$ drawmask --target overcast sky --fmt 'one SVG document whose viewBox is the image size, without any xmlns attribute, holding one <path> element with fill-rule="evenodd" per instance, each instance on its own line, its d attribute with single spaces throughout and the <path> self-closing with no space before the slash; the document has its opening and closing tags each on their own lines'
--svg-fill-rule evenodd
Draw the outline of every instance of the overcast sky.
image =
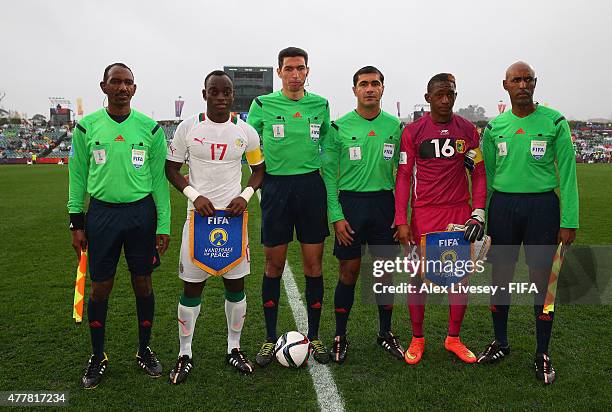
<svg viewBox="0 0 612 412">
<path fill-rule="evenodd" d="M 384 109 L 396 114 L 395 103 L 401 101 L 402 117 L 412 111 L 415 104 L 422 103 L 427 80 L 437 72 L 451 72 L 456 76 L 459 96 L 454 109 L 476 104 L 484 106 L 489 117 L 497 114 L 497 101 L 508 99 L 501 85 L 506 67 L 517 60 L 525 60 L 536 68 L 538 79 L 535 99 L 561 111 L 569 118 L 612 117 L 612 1 L 590 0 L 568 2 L 547 0 L 475 1 L 440 0 L 408 1 L 394 0 L 224 1 L 173 0 L 169 1 L 18 0 L 1 2 L 0 11 L 0 92 L 6 92 L 3 108 L 48 115 L 48 96 L 63 96 L 75 102 L 77 97 L 83 97 L 85 112 L 89 113 L 102 106 L 103 96 L 98 86 L 105 65 L 121 60 L 132 68 L 138 88 L 132 107 L 158 119 L 174 119 L 174 101 L 179 94 L 186 100 L 182 118 L 205 109 L 200 92 L 205 74 L 226 65 L 276 66 L 278 50 L 288 46 L 298 46 L 308 50 L 311 71 L 308 89 L 329 99 L 333 118 L 354 108 L 355 100 L 351 90 L 353 72 L 365 65 L 376 65 L 385 75 Z M 280 82 L 275 77 L 275 90 Z"/>
</svg>

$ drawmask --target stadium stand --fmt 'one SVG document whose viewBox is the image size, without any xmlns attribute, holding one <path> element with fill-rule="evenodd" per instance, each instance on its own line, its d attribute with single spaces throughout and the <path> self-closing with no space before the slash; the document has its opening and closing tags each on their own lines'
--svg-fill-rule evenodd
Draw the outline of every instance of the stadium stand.
<svg viewBox="0 0 612 412">
<path fill-rule="evenodd" d="M 5 125 L 0 128 L 0 161 L 10 159 L 29 159 L 34 155 L 40 158 L 56 159 L 64 159 L 68 158 L 71 147 L 72 132 L 66 128 L 41 128 L 23 124 L 21 125 Z M 612 128 L 607 124 L 581 123 L 576 125 L 572 131 L 572 137 L 576 151 L 576 162 L 581 163 L 612 163 Z M 165 133 L 167 141 L 170 142 L 178 125 L 176 121 L 159 121 Z"/>
<path fill-rule="evenodd" d="M 576 161 L 579 163 L 612 163 L 612 128 L 604 124 L 587 124 L 580 127 L 576 127 L 572 132 L 572 137 L 576 151 Z"/>
<path fill-rule="evenodd" d="M 35 155 L 39 157 L 54 157 L 58 158 L 67 157 L 70 147 L 70 141 L 71 133 L 65 128 L 60 129 L 50 128 L 38 128 L 28 125 L 5 125 L 0 130 L 0 159 L 20 159 L 24 158 L 28 159 Z"/>
<path fill-rule="evenodd" d="M 169 143 L 172 139 L 177 128 L 178 124 L 165 122 L 160 122 L 165 134 L 167 142 Z"/>
</svg>

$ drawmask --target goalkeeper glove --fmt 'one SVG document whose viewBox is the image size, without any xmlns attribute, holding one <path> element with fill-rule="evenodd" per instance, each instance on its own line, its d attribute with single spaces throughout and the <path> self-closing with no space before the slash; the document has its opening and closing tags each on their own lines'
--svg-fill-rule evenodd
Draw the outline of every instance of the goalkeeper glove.
<svg viewBox="0 0 612 412">
<path fill-rule="evenodd" d="M 477 240 L 481 240 L 484 235 L 484 209 L 474 209 L 472 213 L 470 218 L 465 224 L 464 239 L 473 243 Z"/>
<path fill-rule="evenodd" d="M 475 159 L 477 155 L 476 151 L 472 149 L 467 152 L 464 158 L 464 164 L 467 169 L 471 172 L 473 172 L 475 168 L 475 163 L 474 159 Z"/>
</svg>

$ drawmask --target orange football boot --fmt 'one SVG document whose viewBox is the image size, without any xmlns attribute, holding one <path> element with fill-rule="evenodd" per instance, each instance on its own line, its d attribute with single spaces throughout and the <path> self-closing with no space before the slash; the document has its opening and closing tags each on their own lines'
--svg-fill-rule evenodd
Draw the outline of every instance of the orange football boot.
<svg viewBox="0 0 612 412">
<path fill-rule="evenodd" d="M 455 354 L 459 359 L 466 363 L 473 363 L 477 362 L 477 358 L 460 340 L 458 336 L 457 337 L 447 336 L 444 345 L 446 350 L 451 352 Z"/>
<path fill-rule="evenodd" d="M 405 362 L 411 365 L 415 365 L 421 360 L 424 350 L 425 341 L 424 337 L 417 338 L 413 336 L 409 348 L 405 351 L 404 358 Z"/>
</svg>

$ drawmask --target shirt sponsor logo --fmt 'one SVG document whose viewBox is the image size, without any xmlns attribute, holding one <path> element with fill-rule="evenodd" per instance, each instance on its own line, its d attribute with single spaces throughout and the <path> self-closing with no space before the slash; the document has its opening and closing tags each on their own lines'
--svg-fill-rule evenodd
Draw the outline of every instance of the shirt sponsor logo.
<svg viewBox="0 0 612 412">
<path fill-rule="evenodd" d="M 525 131 L 521 128 L 520 128 L 514 133 L 517 134 L 525 134 Z"/>
<path fill-rule="evenodd" d="M 125 142 L 125 139 L 120 135 L 118 136 L 114 139 L 114 141 L 118 141 Z"/>
<path fill-rule="evenodd" d="M 388 161 L 393 158 L 395 146 L 394 144 L 384 143 L 383 150 L 383 158 L 387 161 Z"/>
<path fill-rule="evenodd" d="M 376 136 L 376 132 L 373 130 L 371 130 L 368 134 L 367 136 Z"/>
<path fill-rule="evenodd" d="M 145 160 L 146 152 L 145 150 L 137 149 L 133 149 L 132 152 L 132 163 L 135 168 L 138 169 L 143 166 Z"/>
<path fill-rule="evenodd" d="M 302 118 L 302 116 L 299 111 L 297 112 L 292 116 L 295 118 Z"/>
<path fill-rule="evenodd" d="M 539 160 L 545 155 L 546 151 L 547 142 L 545 141 L 540 141 L 535 140 L 531 141 L 531 153 L 534 159 Z"/>
<path fill-rule="evenodd" d="M 203 145 L 204 143 L 205 138 L 204 137 L 200 139 L 195 137 L 192 139 L 197 142 L 198 142 Z"/>
</svg>

